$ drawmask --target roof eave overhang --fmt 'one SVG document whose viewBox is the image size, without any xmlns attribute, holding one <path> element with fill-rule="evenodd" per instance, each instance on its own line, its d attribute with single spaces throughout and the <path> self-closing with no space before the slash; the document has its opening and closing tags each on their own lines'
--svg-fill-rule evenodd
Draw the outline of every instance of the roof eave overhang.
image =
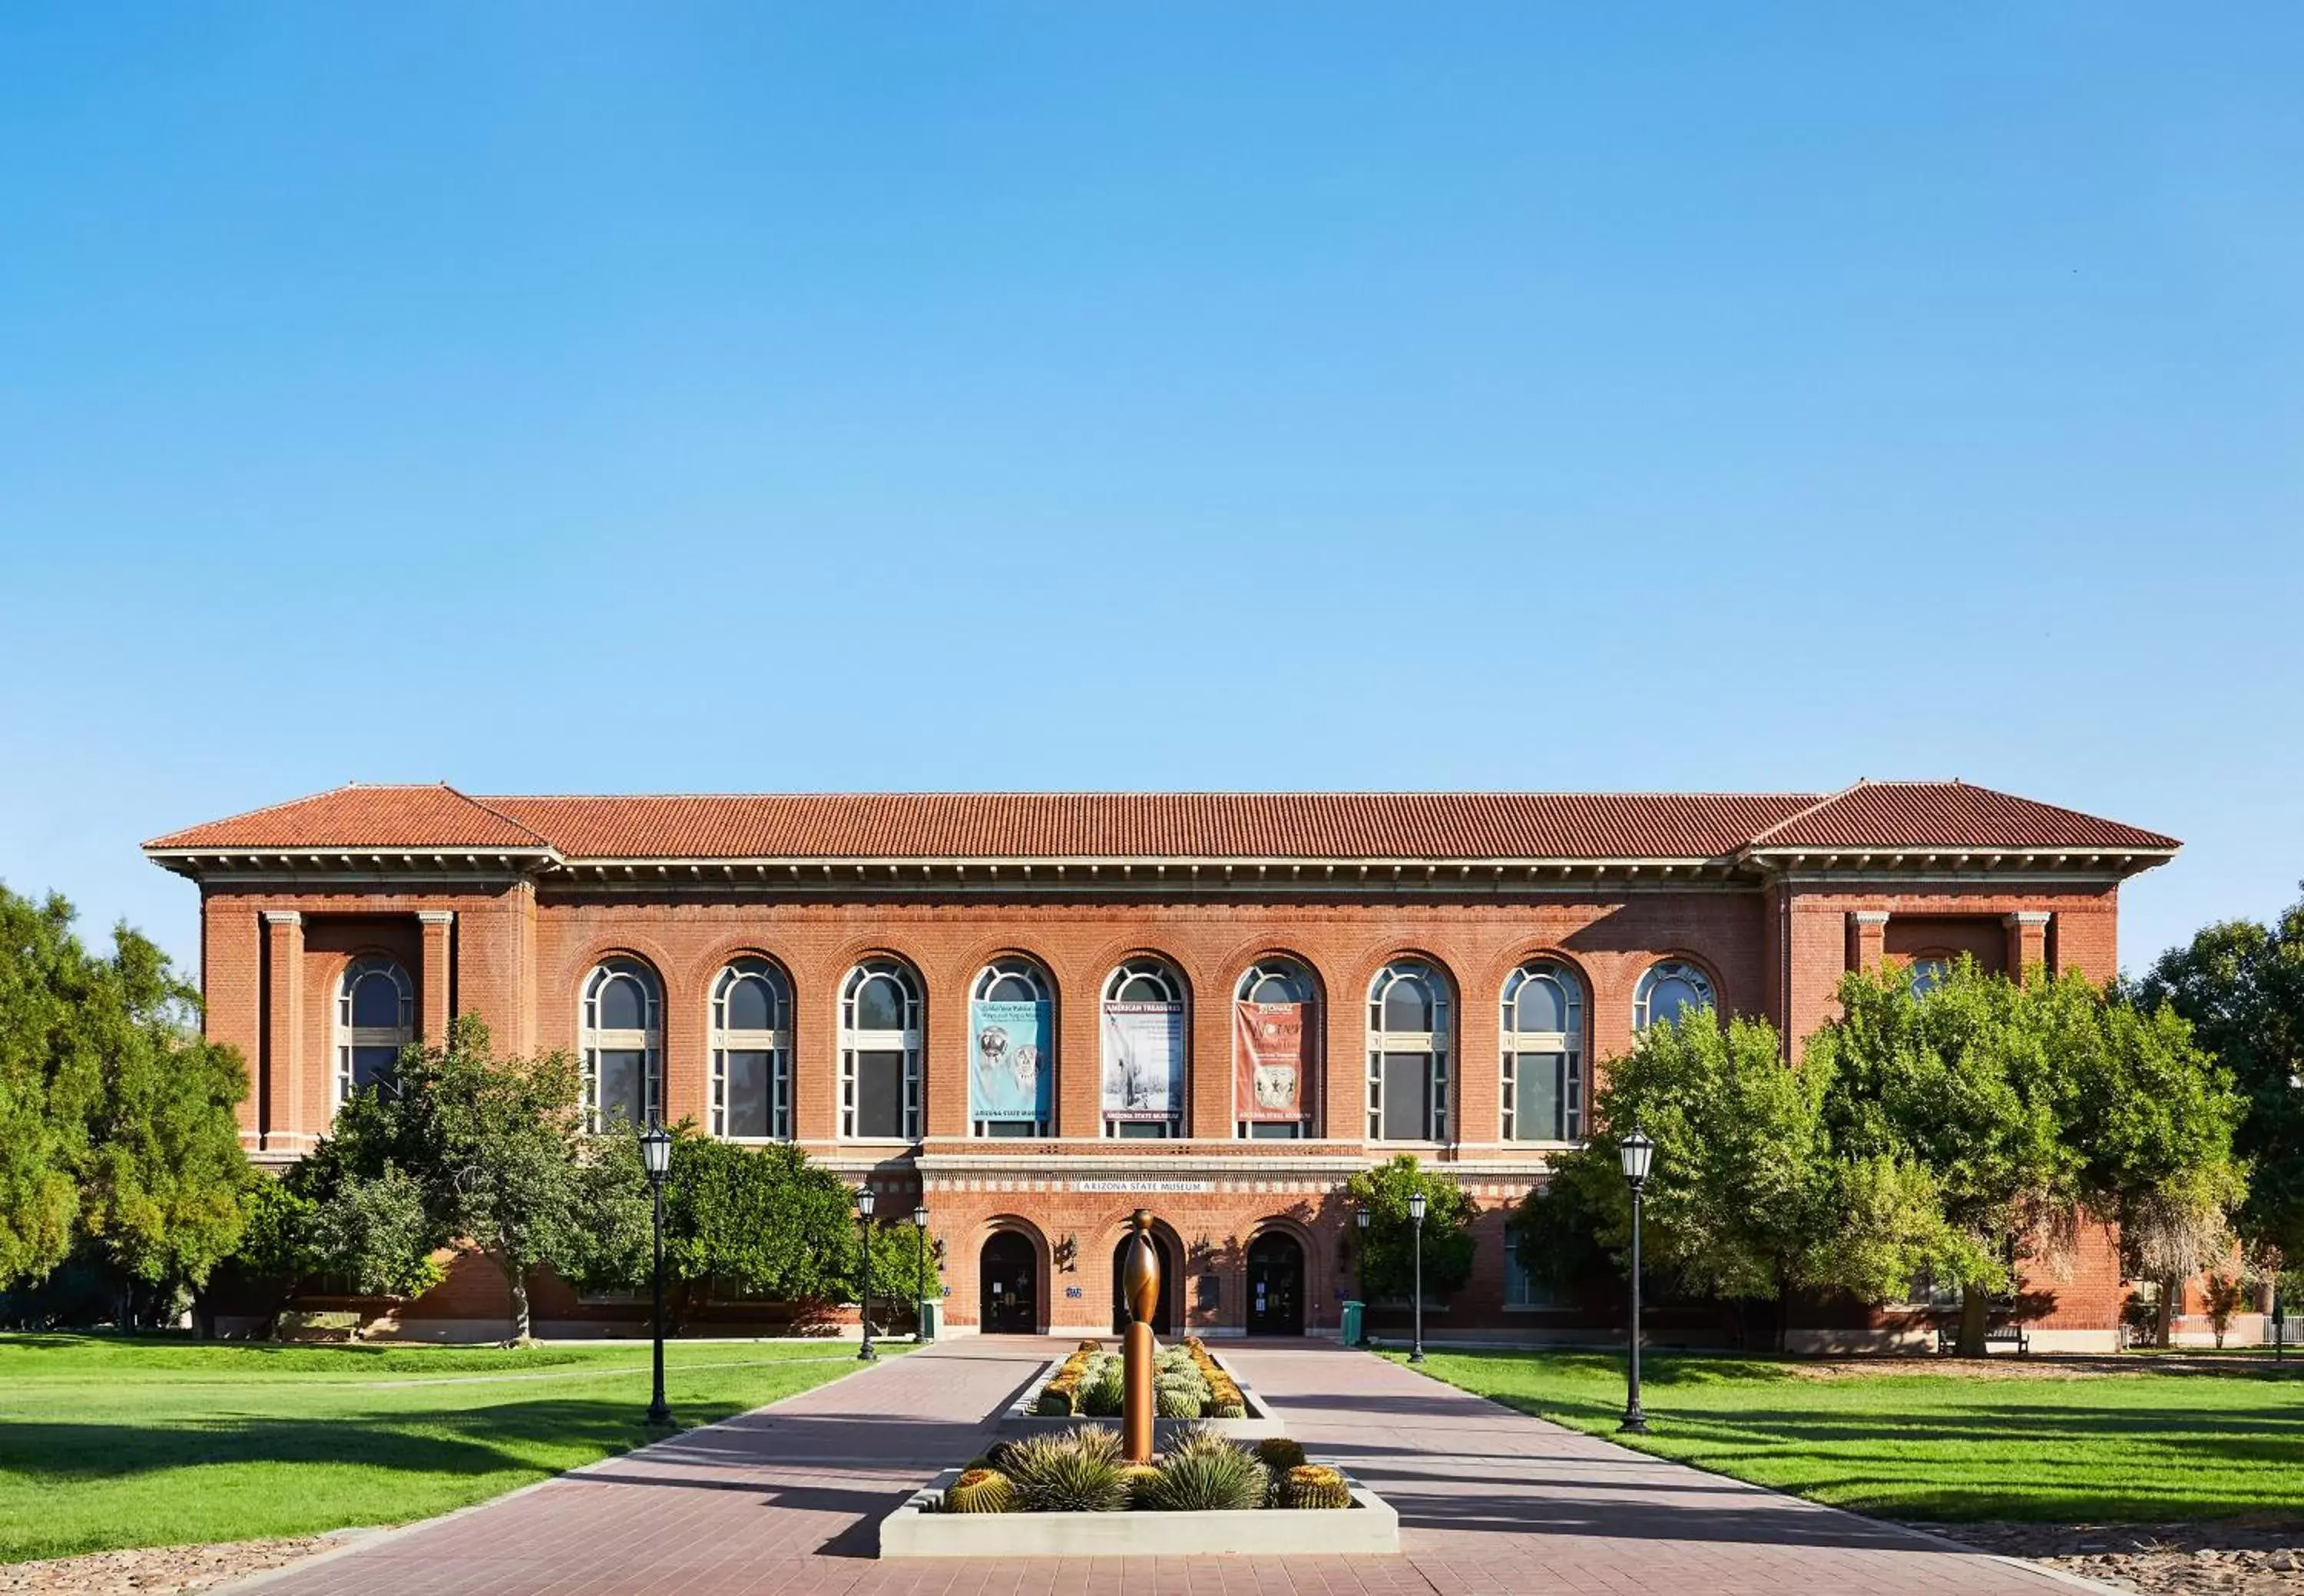
<svg viewBox="0 0 2304 1596">
<path fill-rule="evenodd" d="M 1991 879 L 2049 877 L 2107 880 L 2122 879 L 2169 862 L 2178 851 L 2176 845 L 2102 847 L 2037 846 L 2026 847 L 1969 847 L 1929 845 L 1866 847 L 1774 846 L 1745 850 L 1738 863 L 1770 878 L 1820 876 L 1910 876 L 1933 879 Z"/>
<path fill-rule="evenodd" d="M 495 878 L 539 874 L 563 862 L 557 850 L 467 845 L 385 848 L 348 846 L 233 848 L 146 846 L 144 855 L 162 868 L 196 881 L 317 877 Z"/>
</svg>

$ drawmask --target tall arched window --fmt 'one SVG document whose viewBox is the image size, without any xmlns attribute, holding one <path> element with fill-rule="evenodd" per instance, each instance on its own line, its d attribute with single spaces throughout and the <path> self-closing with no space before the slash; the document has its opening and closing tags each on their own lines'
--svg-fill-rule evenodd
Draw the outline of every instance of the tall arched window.
<svg viewBox="0 0 2304 1596">
<path fill-rule="evenodd" d="M 894 959 L 869 959 L 851 970 L 843 987 L 840 1034 L 842 1134 L 851 1140 L 918 1141 L 921 1124 L 921 1005 L 919 981 L 908 966 Z"/>
<path fill-rule="evenodd" d="M 1443 974 L 1420 960 L 1400 960 L 1385 965 L 1370 983 L 1368 1004 L 1368 1134 L 1372 1140 L 1440 1141 L 1445 1138 L 1449 1123 L 1449 988 Z"/>
<path fill-rule="evenodd" d="M 1582 983 L 1575 972 L 1559 961 L 1538 959 L 1522 964 L 1510 974 L 1503 989 L 1501 1018 L 1503 1136 L 1506 1141 L 1573 1142 L 1582 1139 L 1585 1083 L 1584 1001 Z"/>
<path fill-rule="evenodd" d="M 401 1050 L 414 1041 L 414 993 L 407 972 L 397 962 L 380 955 L 358 958 L 348 966 L 340 983 L 336 1020 L 337 1060 L 336 1100 L 338 1108 L 361 1091 L 374 1088 L 381 1097 L 397 1095 L 396 1064 Z"/>
<path fill-rule="evenodd" d="M 1294 959 L 1274 955 L 1260 960 L 1243 973 L 1236 989 L 1233 1033 L 1235 1134 L 1248 1139 L 1299 1139 L 1312 1133 L 1324 1056 L 1318 988 L 1309 970 Z"/>
<path fill-rule="evenodd" d="M 634 958 L 617 957 L 605 961 L 591 973 L 584 989 L 580 1026 L 588 1124 L 595 1130 L 656 1124 L 662 1110 L 661 987 L 652 969 Z"/>
<path fill-rule="evenodd" d="M 716 981 L 711 1003 L 712 1126 L 715 1135 L 739 1140 L 789 1140 L 792 1134 L 791 989 L 784 972 L 764 958 L 746 957 L 732 962 Z"/>
<path fill-rule="evenodd" d="M 1127 961 L 1112 972 L 1104 986 L 1102 1010 L 1102 1116 L 1105 1136 L 1122 1138 L 1174 1138 L 1182 1135 L 1188 1070 L 1186 1047 L 1188 990 L 1181 972 L 1162 958 L 1144 956 Z"/>
<path fill-rule="evenodd" d="M 991 1137 L 1032 1137 L 1048 1134 L 1052 1120 L 1055 1060 L 1052 981 L 1035 961 L 1013 956 L 996 960 L 980 971 L 971 989 L 970 1059 L 970 1116 L 976 1135 Z"/>
<path fill-rule="evenodd" d="M 1641 976 L 1635 993 L 1633 1023 L 1636 1032 L 1656 1023 L 1677 1020 L 1684 1011 L 1715 1005 L 1710 980 L 1698 967 L 1686 961 L 1671 960 L 1653 965 Z"/>
</svg>

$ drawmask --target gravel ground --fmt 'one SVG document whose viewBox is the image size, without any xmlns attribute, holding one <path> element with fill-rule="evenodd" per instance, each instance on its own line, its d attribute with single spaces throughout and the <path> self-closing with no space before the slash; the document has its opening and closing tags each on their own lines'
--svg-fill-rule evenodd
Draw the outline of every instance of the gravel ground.
<svg viewBox="0 0 2304 1596">
<path fill-rule="evenodd" d="M 2304 1519 L 2252 1518 L 2194 1524 L 2094 1525 L 1991 1524 L 1923 1527 L 1994 1552 L 2029 1558 L 2122 1589 L 2173 1596 L 2202 1592 L 2240 1592 L 2304 1596 Z"/>
<path fill-rule="evenodd" d="M 59 1558 L 0 1565 L 0 1596 L 188 1596 L 250 1575 L 281 1566 L 374 1532 L 342 1531 L 322 1536 L 258 1540 L 219 1544 L 133 1549 Z"/>
</svg>

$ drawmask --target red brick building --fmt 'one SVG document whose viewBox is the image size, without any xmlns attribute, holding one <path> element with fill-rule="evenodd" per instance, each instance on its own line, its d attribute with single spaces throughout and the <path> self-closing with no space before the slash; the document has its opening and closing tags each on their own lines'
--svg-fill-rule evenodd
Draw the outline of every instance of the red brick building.
<svg viewBox="0 0 2304 1596">
<path fill-rule="evenodd" d="M 1480 1200 L 1479 1266 L 1433 1334 L 1575 1337 L 1591 1312 L 1539 1300 L 1508 1257 L 1503 1218 L 1580 1132 L 1595 1066 L 1629 1047 L 1638 1025 L 1695 1001 L 1766 1016 L 1796 1040 L 1826 1019 L 1844 971 L 1973 955 L 1990 969 L 2076 966 L 2096 980 L 2113 974 L 2119 883 L 2173 855 L 2173 838 L 1961 783 L 1864 783 L 1831 794 L 923 794 L 473 798 L 445 786 L 352 786 L 157 838 L 147 854 L 200 885 L 208 1033 L 243 1050 L 255 1080 L 242 1134 L 258 1159 L 292 1160 L 325 1133 L 337 1102 L 409 1040 L 438 1040 L 453 1014 L 478 1012 L 508 1048 L 576 1051 L 600 1116 L 664 1115 L 732 1138 L 794 1140 L 903 1212 L 923 1201 L 945 1260 L 950 1327 L 1102 1332 L 1114 1321 L 1113 1258 L 1130 1211 L 1152 1207 L 1171 1268 L 1166 1318 L 1209 1333 L 1332 1332 L 1352 1283 L 1341 1260 L 1343 1182 L 1400 1150 L 1449 1169 Z M 2097 1244 L 2036 1326 L 2036 1343 L 2107 1344 L 2121 1294 L 2109 1248 Z M 482 1329 L 500 1294 L 454 1279 L 402 1316 L 411 1333 Z M 545 1301 L 547 1330 L 630 1313 L 561 1294 Z M 1808 1329 L 1808 1343 L 1876 1337 L 1893 1316 Z"/>
</svg>

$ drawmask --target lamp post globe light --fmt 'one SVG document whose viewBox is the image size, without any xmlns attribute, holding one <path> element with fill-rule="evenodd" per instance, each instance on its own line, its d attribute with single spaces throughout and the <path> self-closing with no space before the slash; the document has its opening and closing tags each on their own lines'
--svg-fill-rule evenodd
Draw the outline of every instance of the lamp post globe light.
<svg viewBox="0 0 2304 1596">
<path fill-rule="evenodd" d="M 862 1335 L 858 1361 L 877 1361 L 877 1355 L 873 1341 L 869 1316 L 872 1278 L 871 1221 L 877 1201 L 876 1194 L 868 1184 L 858 1188 L 856 1202 L 862 1248 L 862 1287 L 860 1304 L 860 1315 Z"/>
<path fill-rule="evenodd" d="M 642 1164 L 652 1194 L 652 1290 L 653 1396 L 645 1420 L 651 1426 L 668 1426 L 673 1420 L 665 1394 L 663 1261 L 664 1187 L 669 1167 L 673 1137 L 659 1123 L 653 1122 L 639 1136 Z"/>
<path fill-rule="evenodd" d="M 916 1205 L 911 1214 L 916 1235 L 915 1301 L 916 1306 L 916 1342 L 928 1340 L 928 1278 L 926 1273 L 926 1235 L 930 1216 L 923 1201 Z"/>
<path fill-rule="evenodd" d="M 1647 1433 L 1648 1429 L 1640 1401 L 1641 1282 L 1640 1259 L 1642 1191 L 1653 1161 L 1656 1144 L 1636 1125 L 1619 1145 L 1622 1168 L 1631 1192 L 1631 1293 L 1627 1405 L 1620 1432 Z"/>
<path fill-rule="evenodd" d="M 1372 1216 L 1369 1208 L 1365 1203 L 1356 1206 L 1355 1218 L 1360 1237 L 1360 1250 L 1356 1258 L 1357 1283 L 1364 1300 L 1367 1295 L 1364 1278 L 1366 1245 Z M 1365 1315 L 1366 1310 L 1364 1304 L 1360 1345 L 1365 1347 L 1370 1344 Z"/>
<path fill-rule="evenodd" d="M 1410 1193 L 1409 1206 L 1413 1229 L 1413 1337 L 1410 1363 L 1420 1363 L 1426 1361 L 1422 1335 L 1423 1307 L 1421 1284 L 1421 1235 L 1427 1211 L 1427 1196 L 1420 1188 Z"/>
</svg>

